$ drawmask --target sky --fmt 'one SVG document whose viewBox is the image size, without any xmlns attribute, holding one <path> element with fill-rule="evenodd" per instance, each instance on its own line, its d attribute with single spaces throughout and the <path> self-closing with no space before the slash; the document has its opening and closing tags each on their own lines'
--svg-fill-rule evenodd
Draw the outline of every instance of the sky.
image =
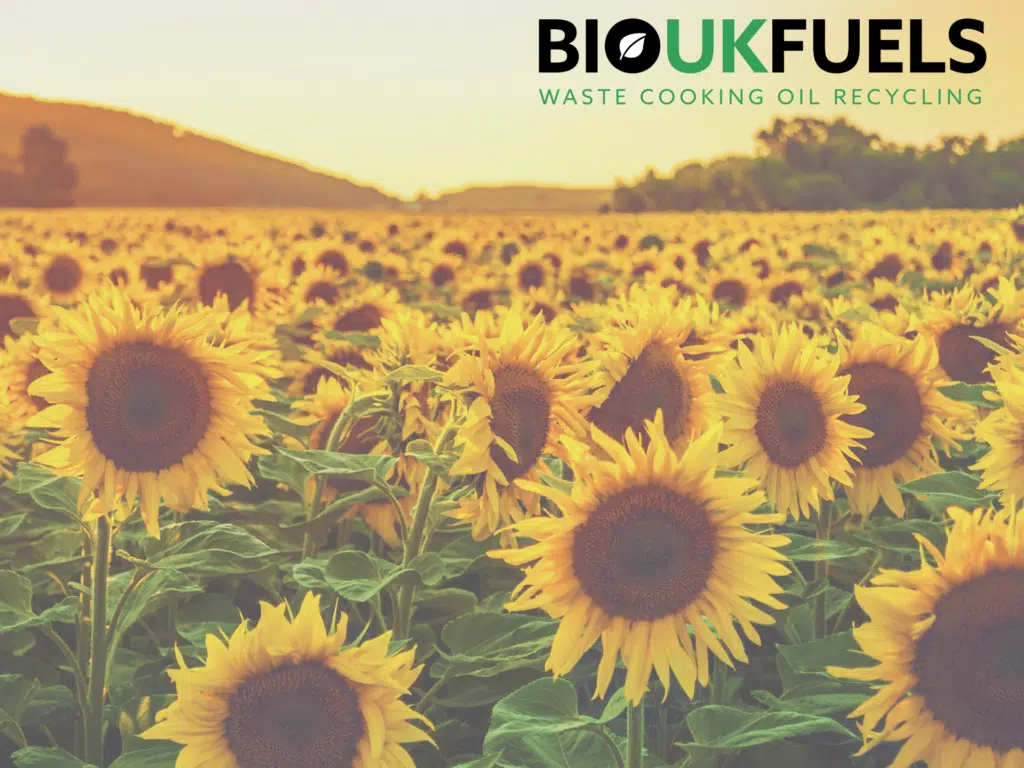
<svg viewBox="0 0 1024 768">
<path fill-rule="evenodd" d="M 633 179 L 649 168 L 666 173 L 683 162 L 754 151 L 754 134 L 777 114 L 843 115 L 893 141 L 924 143 L 945 134 L 984 132 L 996 140 L 1024 133 L 1024 105 L 1018 80 L 1024 69 L 1024 3 L 1014 0 L 720 0 L 708 6 L 669 0 L 517 0 L 512 4 L 488 0 L 244 0 L 177 0 L 167 3 L 142 3 L 137 0 L 2 0 L 0 7 L 0 90 L 46 98 L 104 104 L 150 115 L 363 182 L 401 196 L 433 194 L 471 184 L 536 183 L 572 186 L 610 186 L 616 178 Z M 637 16 L 664 30 L 665 19 L 680 18 L 684 44 L 696 45 L 700 17 L 736 18 L 740 27 L 753 18 L 826 18 L 843 37 L 847 18 L 923 18 L 927 58 L 945 59 L 956 53 L 946 39 L 949 23 L 965 15 L 984 20 L 988 65 L 975 75 L 939 74 L 869 75 L 863 66 L 846 76 L 826 75 L 812 65 L 810 54 L 791 54 L 786 74 L 721 74 L 681 75 L 662 59 L 647 73 L 624 76 L 604 62 L 598 73 L 538 74 L 538 19 L 555 16 L 572 20 L 582 31 L 584 18 L 597 18 L 603 34 L 618 19 Z M 834 87 L 981 88 L 980 106 L 835 106 L 827 99 Z M 764 87 L 765 103 L 760 106 L 645 106 L 638 103 L 641 88 Z M 624 87 L 631 104 L 606 107 L 554 107 L 541 105 L 540 88 Z M 822 105 L 783 108 L 772 102 L 776 90 L 811 88 Z M 754 47 L 758 53 L 771 51 L 766 29 Z M 905 38 L 899 57 L 909 57 Z"/>
</svg>

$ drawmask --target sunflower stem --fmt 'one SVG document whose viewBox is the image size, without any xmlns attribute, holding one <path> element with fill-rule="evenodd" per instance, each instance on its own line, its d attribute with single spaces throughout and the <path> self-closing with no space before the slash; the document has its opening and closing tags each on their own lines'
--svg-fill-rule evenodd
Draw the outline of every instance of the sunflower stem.
<svg viewBox="0 0 1024 768">
<path fill-rule="evenodd" d="M 825 585 L 814 598 L 814 639 L 819 640 L 827 636 L 828 592 L 828 561 L 823 559 L 815 562 L 815 581 L 825 580 Z M 829 540 L 831 531 L 832 511 L 832 505 L 827 502 L 823 502 L 819 511 L 817 523 L 817 541 L 824 542 Z"/>
<path fill-rule="evenodd" d="M 418 497 L 408 538 L 405 542 L 401 570 L 407 570 L 414 559 L 420 554 L 423 544 L 424 533 L 430 508 L 438 484 L 439 476 L 432 468 L 425 477 Z M 395 610 L 394 623 L 394 640 L 404 640 L 407 636 L 410 628 L 415 586 L 409 582 L 400 588 L 398 603 Z M 456 430 L 454 426 L 448 426 L 440 436 L 434 449 L 434 453 L 439 455 L 443 453 L 454 438 Z"/>
<path fill-rule="evenodd" d="M 628 706 L 627 711 L 627 749 L 626 768 L 642 768 L 644 732 L 644 703 L 642 698 L 636 706 Z"/>
<path fill-rule="evenodd" d="M 324 448 L 328 452 L 336 451 L 345 429 L 350 420 L 349 410 L 345 409 L 337 417 L 330 432 Z M 314 491 L 307 512 L 307 520 L 310 521 L 316 518 L 321 512 L 323 495 L 326 484 L 326 476 L 320 475 L 315 478 Z M 309 531 L 304 536 L 303 543 L 302 560 L 315 556 L 317 547 L 317 543 Z"/>
<path fill-rule="evenodd" d="M 90 618 L 91 628 L 90 663 L 87 709 L 85 713 L 86 733 L 85 743 L 86 761 L 100 768 L 104 768 L 103 734 L 107 652 L 106 643 L 106 599 L 111 538 L 110 522 L 104 514 L 96 520 L 95 543 L 93 549 L 92 594 Z"/>
</svg>

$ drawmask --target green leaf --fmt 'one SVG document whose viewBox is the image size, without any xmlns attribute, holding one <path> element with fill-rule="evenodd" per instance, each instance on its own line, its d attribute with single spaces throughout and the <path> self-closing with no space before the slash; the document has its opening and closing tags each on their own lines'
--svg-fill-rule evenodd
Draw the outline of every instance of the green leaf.
<svg viewBox="0 0 1024 768">
<path fill-rule="evenodd" d="M 316 427 L 316 424 L 302 425 L 297 424 L 281 414 L 272 411 L 259 409 L 252 412 L 263 418 L 275 435 L 285 435 L 293 437 L 305 442 Z"/>
<path fill-rule="evenodd" d="M 856 739 L 855 735 L 833 719 L 796 712 L 762 712 L 742 710 L 721 705 L 709 705 L 692 710 L 685 719 L 695 741 L 679 745 L 694 757 L 708 756 L 714 753 L 735 751 L 772 743 L 795 737 L 831 733 L 852 740 Z"/>
<path fill-rule="evenodd" d="M 418 439 L 410 442 L 405 449 L 405 454 L 423 463 L 432 471 L 447 480 L 448 474 L 458 457 L 453 454 L 447 454 L 440 456 L 436 454 L 433 447 L 427 440 Z"/>
<path fill-rule="evenodd" d="M 818 540 L 813 538 L 787 532 L 785 535 L 790 539 L 790 543 L 782 550 L 791 560 L 801 562 L 811 562 L 828 561 L 856 557 L 870 551 L 867 547 L 862 547 L 844 543 L 835 539 L 825 540 Z"/>
<path fill-rule="evenodd" d="M 259 473 L 262 478 L 284 484 L 301 498 L 305 499 L 306 485 L 309 474 L 301 464 L 293 458 L 283 455 L 278 451 L 274 451 L 270 455 L 260 456 L 257 463 Z"/>
<path fill-rule="evenodd" d="M 785 696 L 778 698 L 769 692 L 761 690 L 751 690 L 752 697 L 764 706 L 771 710 L 796 712 L 819 716 L 847 715 L 868 698 L 868 694 L 855 692 L 825 693 L 791 697 Z"/>
<path fill-rule="evenodd" d="M 897 485 L 901 492 L 928 497 L 942 502 L 949 506 L 963 506 L 968 508 L 984 505 L 996 499 L 998 494 L 979 490 L 980 477 L 969 473 L 956 471 L 935 474 Z"/>
<path fill-rule="evenodd" d="M 383 589 L 392 584 L 413 584 L 420 586 L 438 583 L 444 575 L 443 561 L 437 553 L 431 552 L 422 554 L 413 560 L 409 569 L 402 570 L 400 566 L 361 551 L 348 550 L 337 553 L 331 557 L 324 568 L 323 579 L 327 586 L 341 597 L 356 602 L 365 602 L 372 599 Z"/>
<path fill-rule="evenodd" d="M 980 336 L 971 336 L 970 338 L 978 342 L 991 351 L 997 356 L 1006 356 L 1011 357 L 1014 355 L 1013 351 L 990 339 Z"/>
<path fill-rule="evenodd" d="M 123 754 L 112 763 L 108 768 L 174 768 L 177 757 L 184 746 L 176 744 L 169 745 L 146 749 L 137 750 Z"/>
<path fill-rule="evenodd" d="M 4 486 L 22 494 L 28 494 L 35 503 L 44 509 L 60 512 L 76 521 L 80 519 L 78 514 L 77 500 L 81 484 L 80 479 L 57 476 L 35 463 L 19 463 L 15 474 L 5 482 Z"/>
<path fill-rule="evenodd" d="M 866 660 L 850 630 L 806 643 L 793 645 L 777 644 L 776 649 L 779 656 L 783 658 L 793 672 L 799 675 L 819 675 L 831 678 L 825 670 L 826 666 L 855 667 L 863 666 Z"/>
<path fill-rule="evenodd" d="M 28 513 L 22 514 L 9 515 L 0 520 L 0 541 L 13 535 L 21 524 L 28 518 Z"/>
<path fill-rule="evenodd" d="M 399 367 L 383 378 L 383 381 L 394 382 L 424 381 L 433 382 L 439 381 L 444 377 L 441 372 L 427 366 L 413 365 L 404 365 Z"/>
<path fill-rule="evenodd" d="M 138 585 L 126 601 L 117 628 L 118 636 L 122 635 L 145 616 L 167 607 L 185 597 L 205 592 L 202 588 L 179 570 L 171 569 L 159 569 L 148 574 Z M 117 602 L 132 578 L 132 572 L 123 572 L 110 580 L 108 598 L 113 605 Z"/>
<path fill-rule="evenodd" d="M 450 652 L 441 654 L 444 660 L 437 665 L 440 669 L 447 665 L 451 667 L 450 676 L 466 675 L 488 678 L 510 670 L 542 667 L 558 625 L 558 621 L 523 615 L 481 611 L 456 618 L 445 625 L 442 631 L 442 641 Z"/>
<path fill-rule="evenodd" d="M 362 481 L 368 484 L 386 484 L 387 475 L 398 461 L 398 457 L 389 455 L 377 456 L 358 454 L 347 454 L 329 451 L 313 450 L 294 450 L 277 448 L 278 453 L 295 461 L 310 475 L 338 476 Z"/>
<path fill-rule="evenodd" d="M 615 765 L 615 758 L 608 744 L 590 729 L 601 726 L 601 721 L 578 714 L 578 693 L 572 683 L 564 679 L 541 678 L 508 695 L 493 706 L 490 728 L 485 736 L 483 748 L 485 753 L 504 753 L 504 759 L 515 763 L 516 759 L 527 765 L 577 767 Z"/>
<path fill-rule="evenodd" d="M 232 524 L 207 521 L 190 521 L 164 526 L 162 533 L 164 540 L 177 542 L 164 549 L 153 553 L 146 564 L 150 568 L 178 571 L 193 576 L 234 575 L 258 571 L 275 561 L 280 553 L 241 527 Z"/>
<path fill-rule="evenodd" d="M 68 597 L 37 615 L 32 609 L 32 581 L 12 571 L 0 571 L 0 635 L 57 623 L 73 623 L 82 611 L 82 601 L 76 597 Z"/>
<path fill-rule="evenodd" d="M 370 333 L 348 332 L 344 332 L 328 330 L 323 334 L 326 339 L 336 341 L 344 341 L 356 347 L 377 350 L 380 345 L 380 338 Z"/>
<path fill-rule="evenodd" d="M 495 768 L 500 765 L 501 753 L 487 757 L 483 757 L 466 762 L 461 762 L 453 768 Z"/>
<path fill-rule="evenodd" d="M 302 533 L 308 533 L 318 542 L 324 538 L 333 526 L 337 524 L 348 510 L 358 504 L 369 503 L 388 499 L 387 493 L 377 487 L 371 487 L 341 496 L 332 500 L 316 518 L 292 524 L 281 526 L 283 530 L 294 531 Z M 395 498 L 401 498 L 409 494 L 409 490 L 396 486 L 387 486 Z"/>
<path fill-rule="evenodd" d="M 985 397 L 986 393 L 997 393 L 994 386 L 985 384 L 971 385 L 961 382 L 955 384 L 939 387 L 940 392 L 948 398 L 952 400 L 963 402 L 987 409 L 996 409 L 1000 407 L 1000 402 L 998 398 L 992 399 Z"/>
<path fill-rule="evenodd" d="M 29 747 L 17 751 L 11 756 L 14 764 L 17 768 L 95 768 L 94 764 L 86 764 L 63 749 L 56 748 Z"/>
<path fill-rule="evenodd" d="M 16 336 L 20 336 L 29 333 L 36 333 L 39 323 L 39 318 L 33 317 L 18 317 L 10 319 L 9 324 L 11 332 Z"/>
</svg>

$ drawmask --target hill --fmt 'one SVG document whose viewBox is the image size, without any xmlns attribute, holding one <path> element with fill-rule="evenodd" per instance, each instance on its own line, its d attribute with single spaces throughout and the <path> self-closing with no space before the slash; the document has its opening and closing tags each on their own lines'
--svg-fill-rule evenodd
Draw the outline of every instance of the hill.
<svg viewBox="0 0 1024 768">
<path fill-rule="evenodd" d="M 8 167 L 19 153 L 22 134 L 32 125 L 46 124 L 69 145 L 68 160 L 77 167 L 79 180 L 74 196 L 76 206 L 139 207 L 319 207 L 391 210 L 401 208 L 402 202 L 371 187 L 359 185 L 345 179 L 309 169 L 298 164 L 254 152 L 217 139 L 179 130 L 174 124 L 125 111 L 96 106 L 42 100 L 0 93 L 0 168 Z"/>
<path fill-rule="evenodd" d="M 420 202 L 423 210 L 442 212 L 555 211 L 562 212 L 595 212 L 604 204 L 612 205 L 613 189 L 567 188 L 521 185 L 504 185 L 500 186 L 471 186 L 461 190 L 445 193 L 434 199 Z"/>
</svg>

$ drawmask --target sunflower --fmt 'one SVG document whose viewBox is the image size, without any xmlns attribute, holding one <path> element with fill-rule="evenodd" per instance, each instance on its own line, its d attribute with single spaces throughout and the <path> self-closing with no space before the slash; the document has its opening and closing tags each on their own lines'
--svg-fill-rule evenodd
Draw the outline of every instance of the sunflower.
<svg viewBox="0 0 1024 768">
<path fill-rule="evenodd" d="M 402 298 L 399 292 L 393 288 L 383 285 L 358 285 L 347 289 L 341 298 L 330 311 L 323 312 L 314 319 L 315 324 L 326 330 L 347 333 L 372 333 L 380 329 L 383 318 L 391 317 L 402 303 Z"/>
<path fill-rule="evenodd" d="M 0 338 L 5 340 L 16 335 L 11 322 L 20 318 L 31 319 L 43 317 L 48 312 L 46 297 L 40 298 L 35 292 L 20 288 L 14 280 L 8 278 L 0 282 Z"/>
<path fill-rule="evenodd" d="M 63 305 L 72 305 L 81 299 L 97 286 L 97 265 L 81 249 L 69 243 L 65 246 L 55 247 L 37 256 L 30 282 L 37 292 L 47 294 L 53 302 Z"/>
<path fill-rule="evenodd" d="M 453 255 L 439 253 L 427 256 L 419 267 L 422 283 L 434 291 L 448 290 L 454 288 L 458 279 L 464 272 L 463 260 Z"/>
<path fill-rule="evenodd" d="M 225 250 L 221 247 L 207 247 L 192 258 L 195 268 L 186 287 L 188 296 L 201 305 L 212 306 L 217 296 L 223 294 L 227 296 L 229 309 L 234 310 L 246 301 L 251 312 L 263 317 L 275 316 L 280 307 L 282 297 L 280 291 L 283 285 L 280 272 L 267 253 L 255 248 L 237 252 Z"/>
<path fill-rule="evenodd" d="M 920 333 L 934 340 L 938 348 L 940 365 L 949 379 L 970 384 L 986 383 L 992 380 L 988 369 L 995 358 L 995 353 L 973 337 L 981 337 L 1002 346 L 1007 344 L 1009 334 L 1020 332 L 1024 309 L 1024 291 L 1017 290 L 1007 278 L 1000 278 L 990 295 L 995 300 L 991 302 L 968 286 L 950 293 L 933 294 L 919 309 L 920 313 L 914 326 Z"/>
<path fill-rule="evenodd" d="M 50 373 L 49 369 L 39 360 L 39 351 L 35 335 L 27 333 L 19 337 L 8 337 L 4 339 L 4 348 L 0 355 L 0 368 L 4 373 L 9 401 L 9 413 L 14 422 L 23 424 L 31 417 L 50 405 L 43 397 L 28 395 L 28 388 L 37 379 Z"/>
<path fill-rule="evenodd" d="M 717 377 L 724 391 L 712 400 L 714 409 L 724 418 L 723 443 L 731 447 L 720 456 L 723 468 L 746 466 L 745 473 L 755 478 L 779 513 L 806 517 L 819 508 L 819 498 L 833 500 L 832 480 L 850 486 L 852 469 L 850 462 L 854 448 L 864 448 L 857 440 L 868 438 L 872 432 L 843 421 L 842 417 L 862 413 L 866 408 L 847 392 L 848 377 L 836 376 L 839 360 L 807 341 L 798 326 L 790 324 L 772 335 L 754 337 L 752 350 L 745 345 L 738 346 L 736 363 L 718 372 Z"/>
<path fill-rule="evenodd" d="M 337 303 L 342 295 L 342 274 L 331 267 L 318 265 L 304 271 L 294 282 L 290 290 L 291 294 L 291 303 L 293 307 L 305 307 L 309 306 L 330 307 Z"/>
<path fill-rule="evenodd" d="M 480 493 L 476 498 L 464 499 L 451 516 L 471 523 L 473 539 L 484 540 L 512 521 L 539 513 L 540 497 L 523 486 L 551 472 L 541 460 L 544 455 L 566 456 L 561 437 L 581 434 L 585 431 L 584 410 L 597 401 L 593 393 L 592 364 L 566 361 L 577 345 L 576 337 L 566 329 L 547 325 L 539 315 L 527 325 L 519 314 L 511 312 L 503 317 L 499 337 L 493 337 L 483 325 L 444 375 L 443 385 L 461 395 L 469 410 L 455 437 L 455 444 L 462 447 L 462 454 L 449 473 L 454 476 L 476 475 Z M 505 532 L 502 537 L 503 544 L 512 544 L 514 539 Z M 474 326 L 467 316 L 463 321 L 468 333 Z"/>
<path fill-rule="evenodd" d="M 1010 365 L 998 369 L 995 380 L 996 392 L 1002 401 L 1002 407 L 993 411 L 974 427 L 974 435 L 977 440 L 988 443 L 989 449 L 971 469 L 981 470 L 981 481 L 978 488 L 997 490 L 1007 495 L 1007 506 L 1016 506 L 1017 502 L 1024 500 L 1024 401 L 1024 371 L 1020 367 Z"/>
<path fill-rule="evenodd" d="M 896 484 L 941 471 L 937 461 L 934 443 L 947 450 L 958 448 L 955 431 L 948 422 L 969 417 L 969 409 L 945 397 L 937 387 L 942 380 L 938 366 L 938 352 L 934 344 L 921 337 L 910 340 L 893 335 L 878 326 L 861 326 L 852 343 L 839 338 L 841 359 L 838 376 L 849 377 L 848 391 L 866 408 L 861 413 L 845 416 L 844 421 L 873 433 L 853 454 L 859 465 L 854 470 L 854 483 L 846 493 L 853 513 L 867 517 L 880 499 L 899 517 L 906 511 Z"/>
<path fill-rule="evenodd" d="M 284 361 L 282 369 L 289 382 L 287 389 L 287 395 L 300 397 L 314 394 L 320 381 L 325 378 L 340 377 L 346 380 L 360 371 L 369 371 L 372 367 L 366 358 L 367 350 L 347 342 L 325 340 L 316 347 L 306 349 L 301 359 Z"/>
<path fill-rule="evenodd" d="M 750 602 L 751 598 L 775 609 L 784 605 L 773 596 L 783 591 L 773 577 L 789 574 L 778 548 L 789 542 L 784 536 L 754 533 L 744 526 L 765 522 L 769 516 L 754 514 L 764 497 L 751 491 L 755 483 L 747 479 L 715 477 L 719 428 L 714 426 L 680 455 L 672 451 L 660 413 L 647 426 L 649 437 L 646 448 L 631 430 L 624 445 L 594 429 L 591 436 L 612 458 L 606 462 L 580 462 L 571 496 L 537 483 L 534 489 L 557 503 L 563 516 L 524 520 L 512 526 L 516 534 L 537 541 L 520 549 L 490 553 L 513 565 L 531 564 L 507 607 L 511 611 L 541 609 L 561 620 L 546 666 L 556 677 L 567 674 L 600 637 L 603 651 L 597 675 L 597 697 L 605 696 L 620 652 L 626 667 L 625 695 L 635 706 L 644 694 L 653 668 L 667 693 L 673 676 L 692 699 L 696 683 L 708 685 L 709 651 L 727 665 L 748 660 L 735 620 L 751 642 L 760 643 L 754 624 L 773 624 L 773 618 Z"/>
<path fill-rule="evenodd" d="M 422 670 L 414 665 L 414 648 L 389 657 L 390 631 L 360 645 L 344 648 L 349 616 L 341 612 L 335 625 L 325 625 L 320 611 L 320 596 L 310 592 L 305 597 L 297 615 L 289 619 L 286 602 L 276 606 L 261 602 L 261 617 L 253 629 L 241 624 L 226 641 L 208 634 L 206 665 L 190 669 L 176 649 L 179 668 L 168 671 L 178 693 L 177 700 L 156 715 L 157 724 L 140 735 L 145 739 L 168 740 L 185 745 L 174 764 L 179 768 L 203 765 L 212 768 L 239 768 L 292 765 L 307 768 L 412 768 L 413 762 L 403 745 L 432 740 L 411 721 L 430 722 L 402 701 Z"/>
<path fill-rule="evenodd" d="M 149 534 L 159 536 L 158 511 L 162 499 L 174 510 L 206 509 L 209 490 L 223 491 L 222 483 L 250 485 L 253 479 L 245 465 L 253 454 L 264 452 L 251 441 L 270 434 L 262 420 L 249 412 L 253 398 L 270 397 L 264 379 L 251 372 L 256 354 L 243 343 L 212 343 L 209 335 L 216 330 L 209 313 L 187 314 L 181 306 L 153 313 L 133 307 L 117 290 L 110 287 L 88 298 L 76 310 L 58 309 L 57 328 L 37 334 L 41 360 L 53 373 L 40 377 L 28 387 L 28 395 L 43 397 L 53 404 L 30 419 L 27 425 L 54 429 L 62 444 L 35 459 L 60 474 L 83 477 L 78 507 L 83 508 L 96 491 L 108 510 L 122 497 L 130 507 L 137 497 Z"/>
<path fill-rule="evenodd" d="M 863 720 L 864 746 L 859 755 L 884 742 L 904 742 L 891 766 L 908 768 L 919 760 L 931 766 L 966 768 L 1021 765 L 1024 760 L 1024 671 L 1019 660 L 1024 640 L 1024 519 L 987 510 L 948 510 L 954 522 L 943 554 L 922 536 L 917 538 L 936 562 L 909 572 L 883 570 L 869 587 L 856 586 L 856 599 L 871 620 L 852 631 L 863 653 L 878 662 L 874 666 L 852 669 L 829 667 L 832 676 L 874 683 L 877 692 L 849 715 Z"/>
<path fill-rule="evenodd" d="M 703 290 L 707 299 L 728 308 L 741 309 L 759 293 L 760 287 L 760 281 L 744 266 L 737 264 L 730 264 L 709 271 L 704 274 L 705 284 Z"/>
<path fill-rule="evenodd" d="M 549 260 L 545 258 L 542 251 L 535 250 L 531 251 L 522 251 L 513 259 L 509 269 L 509 282 L 513 292 L 525 293 L 537 289 L 549 289 L 553 286 L 557 272 Z"/>
<path fill-rule="evenodd" d="M 709 425 L 708 406 L 712 390 L 709 374 L 713 364 L 709 359 L 695 360 L 694 354 L 707 351 L 708 347 L 694 345 L 689 300 L 675 304 L 666 290 L 655 293 L 640 290 L 637 285 L 620 301 L 610 304 L 607 310 L 611 322 L 592 337 L 591 355 L 602 364 L 600 402 L 589 414 L 590 422 L 615 439 L 623 440 L 628 430 L 641 433 L 645 421 L 652 419 L 659 409 L 663 411 L 666 433 L 675 448 L 680 448 Z"/>
<path fill-rule="evenodd" d="M 293 421 L 300 426 L 314 426 L 308 441 L 310 450 L 325 450 L 334 424 L 358 394 L 368 394 L 376 388 L 372 380 L 360 379 L 352 385 L 343 384 L 339 379 L 326 377 L 319 380 L 312 394 L 292 404 L 292 409 L 297 414 Z M 378 432 L 378 420 L 376 416 L 366 416 L 355 421 L 335 449 L 338 453 L 363 455 L 389 452 L 389 447 Z M 357 504 L 347 510 L 342 519 L 351 519 L 362 513 L 368 525 L 388 546 L 397 547 L 401 543 L 398 531 L 398 521 L 391 505 L 375 505 Z M 325 501 L 367 489 L 367 484 L 359 480 L 336 476 L 328 476 L 322 496 Z M 311 477 L 306 492 L 308 497 L 316 480 Z"/>
</svg>

